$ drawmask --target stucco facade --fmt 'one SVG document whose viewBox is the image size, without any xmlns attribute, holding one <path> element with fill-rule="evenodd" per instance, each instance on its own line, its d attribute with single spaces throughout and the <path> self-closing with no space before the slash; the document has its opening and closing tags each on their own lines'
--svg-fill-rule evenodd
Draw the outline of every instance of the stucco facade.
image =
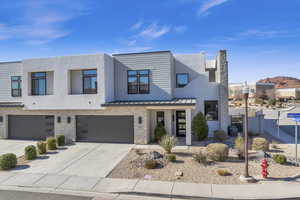
<svg viewBox="0 0 300 200">
<path fill-rule="evenodd" d="M 4 117 L 0 125 L 0 138 L 10 138 L 8 116 L 29 115 L 49 115 L 54 116 L 54 134 L 64 134 L 69 142 L 77 142 L 77 129 L 76 116 L 83 115 L 96 116 L 133 116 L 134 144 L 146 144 L 152 141 L 154 137 L 154 130 L 157 123 L 157 112 L 164 112 L 164 127 L 170 135 L 177 135 L 177 111 L 184 111 L 185 127 L 184 125 L 186 145 L 192 145 L 191 120 L 197 112 L 205 112 L 205 102 L 210 101 L 217 102 L 218 119 L 208 121 L 210 135 L 216 130 L 221 129 L 227 132 L 227 127 L 229 123 L 228 112 L 228 65 L 225 51 L 220 51 L 214 60 L 206 60 L 205 53 L 174 55 L 169 51 L 161 52 L 155 52 L 111 55 L 101 54 L 78 56 L 66 56 L 50 58 L 32 59 L 23 60 L 19 62 L 0 63 L 0 116 Z M 128 94 L 128 70 L 149 70 L 149 92 L 145 94 Z M 83 94 L 82 70 L 92 69 L 97 71 L 97 92 L 93 94 Z M 35 72 L 46 72 L 46 79 L 47 95 L 32 95 L 32 84 L 31 75 Z M 11 76 L 20 76 L 22 80 L 22 97 L 11 97 Z M 177 87 L 177 74 L 188 74 L 188 83 L 183 87 Z M 5 103 L 18 102 L 23 106 L 11 107 L 5 107 Z M 120 102 L 119 106 L 106 106 L 113 102 Z M 191 99 L 194 103 L 182 103 L 186 99 Z M 130 105 L 121 103 L 131 101 Z M 137 105 L 144 101 L 146 105 Z M 165 103 L 159 104 L 159 100 Z M 168 100 L 171 104 L 165 104 Z"/>
</svg>

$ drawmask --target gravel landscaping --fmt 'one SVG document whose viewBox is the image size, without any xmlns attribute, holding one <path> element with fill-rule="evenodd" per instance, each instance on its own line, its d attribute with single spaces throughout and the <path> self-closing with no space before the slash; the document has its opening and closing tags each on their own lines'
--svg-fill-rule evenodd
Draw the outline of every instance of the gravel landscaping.
<svg viewBox="0 0 300 200">
<path fill-rule="evenodd" d="M 195 161 L 192 156 L 194 154 L 206 148 L 204 147 L 193 147 L 186 150 L 179 150 L 177 149 L 173 150 L 177 157 L 177 161 L 173 163 L 160 161 L 160 165 L 155 169 L 145 169 L 141 163 L 143 159 L 148 156 L 150 152 L 153 152 L 153 149 L 135 150 L 130 151 L 126 157 L 115 167 L 108 177 L 113 178 L 140 179 L 144 179 L 166 181 L 174 181 L 199 183 L 218 184 L 244 184 L 239 181 L 239 176 L 243 174 L 244 170 L 244 161 L 239 160 L 234 150 L 230 149 L 229 158 L 224 162 L 213 162 L 206 166 L 203 165 Z M 270 158 L 268 159 L 269 165 L 268 169 L 270 180 L 275 181 L 285 180 L 292 181 L 294 176 L 300 174 L 300 167 L 296 167 L 289 163 L 282 165 L 276 163 Z M 251 159 L 249 163 L 249 174 L 255 177 L 261 179 L 261 161 L 263 156 L 262 152 L 251 151 L 249 155 Z M 268 152 L 270 155 L 275 154 L 285 154 L 290 162 L 293 160 L 293 146 L 289 145 L 277 145 L 279 149 L 272 149 Z M 228 176 L 221 176 L 216 173 L 217 169 L 225 169 L 232 174 Z M 164 155 L 164 153 L 161 149 L 157 148 L 157 152 Z"/>
</svg>

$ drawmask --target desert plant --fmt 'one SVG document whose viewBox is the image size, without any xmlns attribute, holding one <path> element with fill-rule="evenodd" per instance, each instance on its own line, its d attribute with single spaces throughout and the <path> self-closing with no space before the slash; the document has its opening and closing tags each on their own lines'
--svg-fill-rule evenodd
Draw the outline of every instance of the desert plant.
<svg viewBox="0 0 300 200">
<path fill-rule="evenodd" d="M 204 165 L 207 165 L 208 162 L 206 153 L 205 153 L 201 151 L 200 152 L 193 155 L 193 159 L 197 162 Z"/>
<path fill-rule="evenodd" d="M 60 146 L 64 146 L 65 144 L 65 136 L 61 134 L 57 134 L 59 135 L 56 135 L 57 145 Z"/>
<path fill-rule="evenodd" d="M 287 163 L 287 159 L 285 155 L 277 154 L 276 154 L 272 156 L 272 159 L 277 163 L 282 165 Z"/>
<path fill-rule="evenodd" d="M 268 102 L 269 105 L 275 106 L 277 101 L 275 100 L 277 99 L 269 99 Z"/>
<path fill-rule="evenodd" d="M 56 142 L 57 144 L 57 142 L 55 138 L 53 137 L 48 137 L 46 141 L 47 141 L 47 146 L 48 150 L 56 150 L 57 148 Z"/>
<path fill-rule="evenodd" d="M 244 141 L 243 137 L 240 136 L 236 137 L 236 138 L 234 142 L 234 147 L 237 151 L 237 152 L 239 159 L 243 159 L 244 157 L 244 153 L 245 149 L 244 151 L 245 146 L 244 145 Z"/>
<path fill-rule="evenodd" d="M 37 155 L 37 150 L 35 146 L 34 145 L 30 145 L 26 147 L 25 150 L 25 159 L 28 160 L 32 160 L 36 159 Z"/>
<path fill-rule="evenodd" d="M 171 162 L 175 162 L 176 160 L 176 155 L 174 154 L 166 154 L 166 157 L 167 161 Z"/>
<path fill-rule="evenodd" d="M 198 112 L 194 117 L 192 121 L 192 134 L 196 136 L 199 141 L 201 141 L 207 138 L 208 134 L 208 127 L 206 119 L 202 112 Z"/>
<path fill-rule="evenodd" d="M 224 144 L 220 143 L 212 143 L 207 146 L 207 156 L 210 160 L 217 161 L 224 161 L 228 158 L 229 150 L 228 146 Z"/>
<path fill-rule="evenodd" d="M 217 141 L 222 142 L 226 140 L 228 136 L 226 132 L 222 130 L 217 130 L 215 131 L 214 132 L 214 139 Z"/>
<path fill-rule="evenodd" d="M 252 148 L 254 150 L 260 151 L 258 150 L 264 151 L 268 151 L 269 149 L 269 143 L 265 138 L 259 137 L 257 137 L 253 139 Z"/>
<path fill-rule="evenodd" d="M 13 168 L 16 167 L 17 163 L 17 158 L 15 154 L 11 153 L 7 153 L 0 156 L 0 169 L 4 170 L 8 170 Z"/>
<path fill-rule="evenodd" d="M 156 141 L 160 141 L 163 136 L 166 135 L 166 131 L 164 125 L 162 123 L 158 123 L 155 128 L 154 132 L 155 138 Z"/>
<path fill-rule="evenodd" d="M 217 172 L 218 175 L 223 176 L 229 176 L 232 174 L 228 171 L 223 169 L 218 169 Z"/>
<path fill-rule="evenodd" d="M 146 160 L 144 166 L 146 169 L 155 169 L 157 165 L 157 163 L 155 160 L 151 159 L 148 159 L 150 160 Z"/>
<path fill-rule="evenodd" d="M 38 143 L 37 141 L 37 147 L 39 155 L 40 154 L 45 154 L 47 151 L 47 143 L 43 141 L 39 141 Z"/>
<path fill-rule="evenodd" d="M 167 154 L 170 154 L 173 148 L 176 146 L 177 140 L 174 136 L 166 135 L 164 135 L 159 142 L 159 145 L 164 149 Z"/>
</svg>

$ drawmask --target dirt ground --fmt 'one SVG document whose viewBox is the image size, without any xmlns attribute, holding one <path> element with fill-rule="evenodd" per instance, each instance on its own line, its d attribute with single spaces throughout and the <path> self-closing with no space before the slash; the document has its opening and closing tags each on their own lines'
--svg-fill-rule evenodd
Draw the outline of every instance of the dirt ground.
<svg viewBox="0 0 300 200">
<path fill-rule="evenodd" d="M 245 169 L 244 161 L 238 159 L 232 150 L 230 151 L 229 158 L 226 162 L 216 162 L 210 165 L 205 166 L 192 159 L 192 154 L 200 151 L 202 147 L 201 147 L 190 150 L 178 150 L 173 151 L 176 155 L 177 161 L 173 163 L 169 162 L 165 167 L 156 169 L 146 169 L 143 167 L 136 167 L 132 161 L 138 159 L 140 155 L 133 149 L 113 170 L 108 177 L 113 178 L 140 179 L 145 179 L 165 181 L 174 181 L 198 183 L 217 184 L 244 184 L 239 181 L 239 176 L 243 174 Z M 297 181 L 294 176 L 300 174 L 300 167 L 295 167 L 290 163 L 286 165 L 280 165 L 273 162 L 270 157 L 268 171 L 272 181 Z M 262 154 L 255 152 L 251 152 L 250 155 L 251 158 L 249 162 L 249 174 L 261 180 L 261 166 Z M 280 153 L 285 154 L 285 150 L 291 157 L 290 152 L 292 149 L 288 146 L 280 146 L 280 149 L 270 151 L 269 154 Z M 215 172 L 219 169 L 225 169 L 233 175 L 230 176 L 220 176 Z M 179 169 L 184 174 L 179 179 L 174 175 Z M 140 150 L 139 152 L 145 153 L 150 152 L 150 150 Z M 300 181 L 300 175 L 297 180 Z M 160 149 L 158 152 L 163 153 Z"/>
</svg>

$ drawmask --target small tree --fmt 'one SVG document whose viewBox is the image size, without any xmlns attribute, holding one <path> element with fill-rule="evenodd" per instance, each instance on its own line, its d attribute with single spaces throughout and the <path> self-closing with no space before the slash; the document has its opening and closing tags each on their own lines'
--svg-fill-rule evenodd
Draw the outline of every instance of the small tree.
<svg viewBox="0 0 300 200">
<path fill-rule="evenodd" d="M 164 135 L 166 135 L 166 131 L 164 125 L 162 123 L 158 123 L 156 127 L 155 128 L 154 132 L 155 136 L 155 141 L 159 142 Z"/>
<path fill-rule="evenodd" d="M 201 141 L 207 138 L 208 134 L 208 127 L 207 122 L 202 112 L 198 112 L 194 117 L 192 121 L 192 134 L 196 136 L 199 141 Z"/>
</svg>

